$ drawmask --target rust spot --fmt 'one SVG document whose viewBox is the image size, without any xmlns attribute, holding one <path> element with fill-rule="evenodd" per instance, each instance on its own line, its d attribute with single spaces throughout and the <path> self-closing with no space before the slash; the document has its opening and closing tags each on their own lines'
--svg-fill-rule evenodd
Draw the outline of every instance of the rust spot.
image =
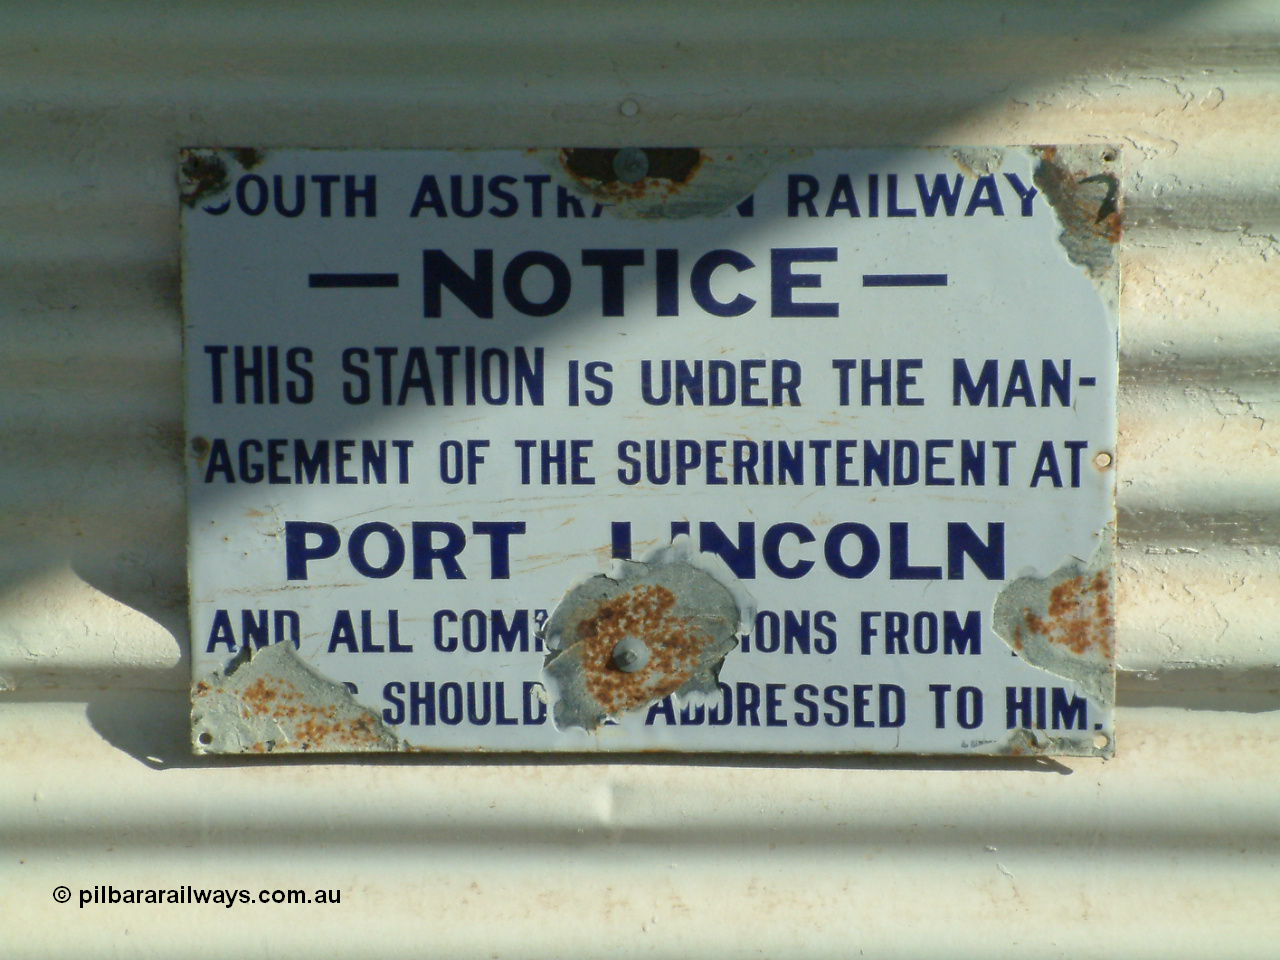
<svg viewBox="0 0 1280 960">
<path fill-rule="evenodd" d="M 328 752 L 344 751 L 363 746 L 378 746 L 382 741 L 370 717 L 362 716 L 347 720 L 337 719 L 334 707 L 311 704 L 305 695 L 286 680 L 275 677 L 259 677 L 241 692 L 241 700 L 245 716 L 257 715 L 290 721 L 291 732 L 289 748 L 296 750 L 314 750 Z M 249 746 L 256 753 L 270 748 L 259 742 Z"/>
<path fill-rule="evenodd" d="M 257 148 L 239 147 L 230 148 L 230 152 L 243 169 L 247 170 L 251 170 L 261 164 L 265 158 L 265 154 Z"/>
<path fill-rule="evenodd" d="M 543 665 L 554 723 L 560 729 L 579 727 L 592 732 L 603 723 L 666 697 L 715 692 L 722 661 L 737 645 L 738 632 L 754 615 L 754 603 L 728 571 L 695 554 L 685 538 L 655 551 L 644 561 L 616 561 L 609 574 L 589 578 L 569 590 L 545 623 L 542 633 L 549 651 Z"/>
<path fill-rule="evenodd" d="M 1034 173 L 1034 182 L 1057 212 L 1067 235 L 1079 240 L 1096 237 L 1113 244 L 1120 240 L 1123 232 L 1123 213 L 1120 202 L 1120 185 L 1117 176 L 1110 172 L 1091 174 L 1086 170 L 1071 169 L 1060 162 L 1058 147 L 1042 146 L 1035 149 L 1040 158 Z M 1082 191 L 1081 186 L 1099 184 L 1105 187 L 1104 195 L 1099 199 L 1094 191 Z"/>
<path fill-rule="evenodd" d="M 217 742 L 220 752 L 340 752 L 401 749 L 398 742 L 373 712 L 353 702 L 345 689 L 312 673 L 297 661 L 287 644 L 270 645 L 252 652 L 227 672 L 225 685 L 216 686 L 202 681 L 193 685 L 193 718 L 206 729 L 196 738 L 204 747 Z"/>
<path fill-rule="evenodd" d="M 251 711 L 259 713 L 271 713 L 271 702 L 278 697 L 278 691 L 268 686 L 264 678 L 258 678 L 243 693 L 242 700 Z"/>
<path fill-rule="evenodd" d="M 1015 757 L 1042 756 L 1045 752 L 1045 746 L 1036 735 L 1035 731 L 1023 728 L 1017 728 L 1011 732 L 1001 752 L 1005 755 Z"/>
<path fill-rule="evenodd" d="M 231 185 L 232 171 L 228 170 L 228 157 L 244 170 L 252 170 L 260 165 L 266 158 L 265 152 L 255 148 L 234 147 L 225 149 L 186 149 L 180 152 L 179 182 L 181 202 L 193 208 L 206 199 L 221 193 Z"/>
<path fill-rule="evenodd" d="M 648 161 L 647 175 L 635 182 L 625 182 L 619 179 L 614 167 L 618 148 L 566 148 L 561 151 L 561 162 L 568 173 L 588 194 L 605 203 L 639 199 L 646 196 L 677 193 L 690 183 L 707 160 L 706 154 L 697 148 L 643 148 Z"/>
<path fill-rule="evenodd" d="M 227 187 L 229 182 L 226 164 L 219 155 L 211 151 L 183 150 L 180 168 L 180 199 L 185 205 L 193 207 L 207 197 L 220 193 Z"/>
<path fill-rule="evenodd" d="M 1114 622 L 1111 605 L 1110 582 L 1107 573 L 1100 571 L 1090 577 L 1082 575 L 1065 580 L 1051 589 L 1045 617 L 1038 616 L 1028 608 L 1023 609 L 1023 622 L 1027 629 L 1043 637 L 1049 642 L 1062 645 L 1079 656 L 1094 647 L 1108 660 L 1112 654 L 1112 629 Z M 1018 650 L 1022 647 L 1021 628 L 1015 631 L 1014 645 Z"/>
<path fill-rule="evenodd" d="M 689 620 L 673 615 L 676 598 L 673 592 L 662 585 L 638 585 L 603 603 L 595 615 L 581 622 L 578 627 L 585 683 L 592 696 L 610 715 L 636 708 L 674 693 L 688 680 L 707 646 L 714 640 L 708 632 L 697 629 Z M 618 668 L 613 661 L 613 649 L 628 636 L 643 640 L 650 651 L 650 660 L 643 669 L 629 674 Z"/>
</svg>

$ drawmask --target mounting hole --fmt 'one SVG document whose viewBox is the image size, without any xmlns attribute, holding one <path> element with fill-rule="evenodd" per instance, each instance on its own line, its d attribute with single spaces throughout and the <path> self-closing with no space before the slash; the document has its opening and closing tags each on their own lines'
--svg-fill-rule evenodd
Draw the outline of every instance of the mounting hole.
<svg viewBox="0 0 1280 960">
<path fill-rule="evenodd" d="M 1116 151 L 1108 149 L 1101 154 L 1101 159 L 1105 162 L 1110 163 L 1115 161 L 1117 157 Z"/>
<path fill-rule="evenodd" d="M 209 441 L 205 437 L 197 436 L 190 441 L 191 448 L 194 453 L 202 456 L 208 453 L 210 449 Z"/>
<path fill-rule="evenodd" d="M 619 106 L 619 112 L 626 117 L 634 117 L 639 113 L 640 109 L 639 105 L 634 99 L 628 98 L 621 102 Z"/>
<path fill-rule="evenodd" d="M 1114 459 L 1113 455 L 1107 452 L 1100 452 L 1093 458 L 1094 465 L 1099 469 L 1107 469 L 1114 463 Z"/>
<path fill-rule="evenodd" d="M 201 732 L 198 736 L 198 742 L 203 745 L 209 745 L 213 742 L 213 738 L 212 734 L 206 731 L 207 732 Z"/>
<path fill-rule="evenodd" d="M 1098 733 L 1093 738 L 1093 744 L 1096 749 L 1101 750 L 1105 749 L 1110 743 L 1110 739 L 1106 734 Z"/>
</svg>

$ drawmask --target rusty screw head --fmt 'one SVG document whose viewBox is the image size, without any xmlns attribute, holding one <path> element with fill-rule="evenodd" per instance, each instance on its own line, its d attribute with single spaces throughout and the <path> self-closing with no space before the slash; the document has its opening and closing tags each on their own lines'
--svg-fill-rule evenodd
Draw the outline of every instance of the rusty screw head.
<svg viewBox="0 0 1280 960">
<path fill-rule="evenodd" d="M 628 183 L 635 183 L 643 179 L 647 175 L 649 168 L 649 158 L 643 149 L 635 148 L 622 148 L 616 152 L 613 162 L 613 167 L 615 174 L 620 181 Z"/>
<path fill-rule="evenodd" d="M 650 659 L 650 650 L 642 640 L 632 636 L 626 636 L 614 647 L 612 653 L 612 660 L 615 666 L 623 672 L 632 673 L 642 670 L 648 663 Z"/>
</svg>

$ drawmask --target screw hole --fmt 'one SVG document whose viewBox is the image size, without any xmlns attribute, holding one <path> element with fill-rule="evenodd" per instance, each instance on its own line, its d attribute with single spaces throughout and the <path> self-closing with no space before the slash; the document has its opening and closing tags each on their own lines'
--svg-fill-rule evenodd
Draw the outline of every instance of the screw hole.
<svg viewBox="0 0 1280 960">
<path fill-rule="evenodd" d="M 1095 466 L 1100 469 L 1106 469 L 1112 465 L 1114 461 L 1113 456 L 1107 452 L 1100 452 L 1095 456 L 1094 461 Z"/>
<path fill-rule="evenodd" d="M 1117 156 L 1116 152 L 1113 150 L 1106 150 L 1101 155 L 1101 159 L 1105 162 L 1110 163 L 1115 161 Z"/>
<path fill-rule="evenodd" d="M 1107 735 L 1098 732 L 1093 738 L 1093 744 L 1096 749 L 1100 750 L 1104 749 L 1109 745 L 1110 741 Z"/>
<path fill-rule="evenodd" d="M 198 739 L 199 743 L 203 745 L 210 745 L 213 741 L 213 736 L 208 732 L 203 732 L 199 734 Z"/>
</svg>

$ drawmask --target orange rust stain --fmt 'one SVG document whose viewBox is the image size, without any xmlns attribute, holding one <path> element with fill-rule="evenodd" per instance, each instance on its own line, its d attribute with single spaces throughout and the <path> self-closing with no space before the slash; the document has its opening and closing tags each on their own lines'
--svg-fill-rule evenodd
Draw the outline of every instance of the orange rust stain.
<svg viewBox="0 0 1280 960">
<path fill-rule="evenodd" d="M 1123 214 L 1121 208 L 1118 182 L 1110 174 L 1100 175 L 1110 178 L 1112 189 L 1102 207 L 1098 208 L 1078 198 L 1080 182 L 1091 177 L 1087 171 L 1070 169 L 1057 163 L 1058 149 L 1053 146 L 1043 146 L 1035 149 L 1049 169 L 1046 173 L 1050 182 L 1039 185 L 1045 189 L 1046 197 L 1054 204 L 1063 220 L 1063 226 L 1070 232 L 1080 235 L 1095 234 L 1114 244 L 1119 242 L 1123 234 Z"/>
<path fill-rule="evenodd" d="M 258 677 L 239 695 L 246 714 L 269 715 L 282 723 L 289 737 L 286 749 L 309 750 L 340 750 L 362 745 L 380 743 L 380 738 L 372 717 L 360 716 L 346 721 L 337 719 L 336 707 L 308 704 L 303 694 L 286 681 L 276 678 Z M 262 753 L 266 748 L 261 744 L 254 744 L 250 749 Z"/>
<path fill-rule="evenodd" d="M 1115 211 L 1103 219 L 1101 223 L 1104 230 L 1104 234 L 1111 243 L 1118 243 L 1122 237 L 1123 231 L 1123 225 L 1121 216 L 1119 211 Z"/>
<path fill-rule="evenodd" d="M 578 629 L 581 661 L 588 691 L 607 713 L 614 714 L 635 708 L 672 694 L 688 680 L 704 649 L 714 639 L 684 619 L 672 614 L 677 599 L 670 589 L 656 585 L 638 585 L 618 595 L 601 605 L 595 616 L 580 622 Z M 620 670 L 613 662 L 613 648 L 628 635 L 642 640 L 650 649 L 650 660 L 643 669 L 630 673 Z"/>
<path fill-rule="evenodd" d="M 272 713 L 272 702 L 280 696 L 280 691 L 269 686 L 263 678 L 258 678 L 243 693 L 241 699 L 251 712 L 259 714 Z"/>
<path fill-rule="evenodd" d="M 1066 580 L 1054 587 L 1050 593 L 1046 614 L 1043 618 L 1024 608 L 1024 623 L 1027 629 L 1043 637 L 1050 642 L 1063 645 L 1079 656 L 1095 647 L 1105 659 L 1112 657 L 1112 630 L 1114 623 L 1111 604 L 1109 575 L 1099 570 L 1090 580 L 1083 575 Z M 1021 627 L 1015 630 L 1015 647 L 1022 647 Z"/>
</svg>

